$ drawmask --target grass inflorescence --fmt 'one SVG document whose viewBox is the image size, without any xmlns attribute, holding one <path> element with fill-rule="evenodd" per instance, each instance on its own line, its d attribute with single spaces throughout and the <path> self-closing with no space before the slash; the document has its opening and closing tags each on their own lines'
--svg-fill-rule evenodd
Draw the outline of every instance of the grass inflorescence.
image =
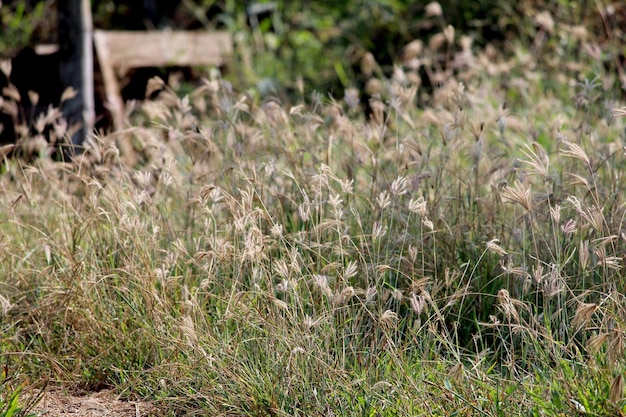
<svg viewBox="0 0 626 417">
<path fill-rule="evenodd" d="M 349 92 L 343 100 L 313 94 L 311 102 L 291 105 L 273 99 L 257 104 L 216 76 L 182 99 L 167 87 L 158 98 L 131 111 L 126 131 L 90 137 L 84 152 L 69 163 L 53 163 L 43 156 L 24 166 L 18 159 L 3 161 L 0 200 L 0 361 L 33 383 L 44 380 L 82 389 L 116 388 L 123 396 L 150 399 L 166 414 L 364 416 L 437 415 L 570 415 L 580 411 L 602 415 L 624 412 L 623 386 L 626 306 L 624 207 L 624 114 L 600 79 L 554 81 L 549 91 L 523 54 L 497 69 L 491 56 L 466 57 L 461 71 L 443 76 L 426 109 L 415 105 L 419 88 L 397 72 L 394 79 L 378 81 L 383 95 L 373 94 L 369 119 L 359 111 L 358 93 Z M 123 141 L 133 146 L 132 166 L 118 145 Z"/>
</svg>

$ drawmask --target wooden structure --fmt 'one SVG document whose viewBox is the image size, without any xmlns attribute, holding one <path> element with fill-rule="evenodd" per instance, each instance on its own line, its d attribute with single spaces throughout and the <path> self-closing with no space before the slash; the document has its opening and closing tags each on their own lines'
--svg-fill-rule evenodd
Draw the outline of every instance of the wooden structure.
<svg viewBox="0 0 626 417">
<path fill-rule="evenodd" d="M 144 67 L 193 66 L 220 66 L 225 64 L 228 58 L 232 53 L 232 39 L 230 33 L 223 31 L 208 32 L 196 31 L 153 31 L 149 32 L 129 31 L 109 31 L 95 30 L 93 35 L 98 59 L 103 76 L 106 98 L 109 109 L 112 113 L 115 129 L 122 128 L 124 113 L 124 105 L 121 95 L 119 80 L 129 69 Z"/>
<path fill-rule="evenodd" d="M 103 77 L 107 105 L 113 115 L 114 129 L 120 129 L 123 123 L 124 107 L 120 89 L 119 80 L 129 69 L 143 67 L 192 66 L 222 66 L 232 53 L 232 38 L 228 32 L 176 31 L 111 31 L 93 30 L 90 0 L 57 0 L 60 66 L 59 71 L 61 81 L 65 88 L 72 87 L 76 94 L 63 104 L 63 115 L 70 127 L 71 147 L 64 153 L 69 157 L 80 152 L 83 141 L 93 130 L 95 117 L 93 73 L 93 48 L 94 44 Z"/>
<path fill-rule="evenodd" d="M 91 5 L 89 0 L 57 0 L 58 12 L 59 54 L 60 59 L 59 72 L 60 79 L 65 88 L 72 87 L 76 94 L 64 102 L 62 108 L 63 116 L 68 124 L 71 141 L 71 147 L 64 150 L 64 155 L 69 158 L 75 152 L 80 152 L 80 148 L 87 134 L 93 130 L 95 117 L 94 112 L 93 77 L 93 55 Z"/>
</svg>

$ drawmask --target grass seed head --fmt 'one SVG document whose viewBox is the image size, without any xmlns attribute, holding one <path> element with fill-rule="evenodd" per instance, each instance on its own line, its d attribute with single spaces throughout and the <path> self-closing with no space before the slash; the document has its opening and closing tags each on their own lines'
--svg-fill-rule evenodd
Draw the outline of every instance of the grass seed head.
<svg viewBox="0 0 626 417">
<path fill-rule="evenodd" d="M 587 341 L 586 347 L 587 351 L 593 355 L 599 352 L 599 351 L 609 338 L 609 333 L 604 332 L 592 337 Z"/>
<path fill-rule="evenodd" d="M 354 261 L 350 261 L 346 267 L 345 268 L 343 275 L 343 280 L 347 280 L 357 275 L 358 269 L 358 264 Z"/>
<path fill-rule="evenodd" d="M 542 277 L 543 287 L 543 291 L 546 297 L 552 298 L 560 294 L 564 289 L 564 280 L 559 270 L 558 266 L 552 263 L 550 265 L 550 269 L 548 273 Z"/>
<path fill-rule="evenodd" d="M 582 271 L 586 270 L 589 264 L 589 242 L 588 240 L 584 240 L 580 242 L 579 249 L 579 264 Z"/>
<path fill-rule="evenodd" d="M 441 6 L 438 2 L 434 1 L 429 3 L 428 3 L 425 8 L 425 15 L 428 17 L 438 17 L 443 15 L 443 11 Z"/>
<path fill-rule="evenodd" d="M 316 274 L 312 275 L 313 281 L 316 286 L 322 293 L 324 295 L 328 297 L 332 297 L 333 295 L 328 283 L 328 276 Z"/>
<path fill-rule="evenodd" d="M 8 80 L 10 76 L 12 71 L 12 60 L 10 59 L 4 59 L 0 60 L 0 70 L 4 75 Z"/>
<path fill-rule="evenodd" d="M 385 190 L 383 190 L 376 199 L 376 201 L 381 210 L 383 210 L 388 207 L 391 203 L 391 195 Z"/>
<path fill-rule="evenodd" d="M 610 333 L 608 338 L 607 351 L 607 358 L 612 364 L 616 364 L 620 360 L 624 359 L 625 341 L 624 332 L 617 328 L 614 328 Z"/>
<path fill-rule="evenodd" d="M 434 223 L 426 217 L 425 216 L 422 220 L 422 222 L 430 231 L 434 231 Z"/>
<path fill-rule="evenodd" d="M 412 264 L 416 263 L 418 250 L 415 246 L 412 245 L 409 245 L 409 250 L 408 248 L 409 255 L 409 259 Z"/>
<path fill-rule="evenodd" d="M 384 327 L 391 328 L 395 326 L 398 321 L 398 315 L 396 312 L 389 310 L 385 310 L 381 316 L 380 317 L 380 322 Z"/>
<path fill-rule="evenodd" d="M 408 204 L 408 208 L 410 212 L 416 213 L 421 217 L 425 217 L 427 209 L 427 204 L 425 200 L 424 201 L 424 197 L 420 196 L 419 198 L 415 199 L 411 198 Z"/>
<path fill-rule="evenodd" d="M 590 167 L 591 163 L 590 159 L 584 150 L 578 144 L 571 142 L 567 141 L 563 141 L 562 143 L 564 147 L 560 152 L 562 155 L 571 157 L 580 160 L 584 162 L 586 166 Z"/>
<path fill-rule="evenodd" d="M 374 222 L 374 223 L 372 227 L 372 242 L 376 242 L 381 239 L 381 238 L 387 234 L 387 229 L 388 229 L 387 225 L 382 224 L 378 222 Z"/>
<path fill-rule="evenodd" d="M 418 295 L 414 293 L 412 293 L 410 299 L 409 298 L 411 307 L 416 314 L 420 315 L 424 309 L 426 304 L 426 297 L 422 294 Z"/>
<path fill-rule="evenodd" d="M 345 305 L 349 302 L 352 297 L 356 295 L 355 289 L 351 286 L 349 286 L 344 288 L 334 296 L 333 303 L 334 307 L 340 307 Z"/>
<path fill-rule="evenodd" d="M 526 211 L 531 212 L 533 205 L 532 206 L 531 190 L 529 185 L 526 189 L 520 180 L 516 180 L 514 186 L 512 187 L 505 185 L 503 192 L 502 197 L 514 203 L 520 204 Z"/>
<path fill-rule="evenodd" d="M 609 390 L 609 400 L 615 404 L 619 403 L 624 397 L 624 379 L 622 374 L 619 374 L 614 377 Z"/>
<path fill-rule="evenodd" d="M 500 256 L 505 256 L 508 254 L 507 253 L 502 247 L 498 245 L 499 241 L 499 239 L 493 239 L 488 242 L 487 243 L 487 249 L 496 254 Z"/>
<path fill-rule="evenodd" d="M 1 315 L 0 316 L 6 316 L 9 311 L 13 308 L 13 306 L 8 298 L 0 294 L 0 311 Z"/>
<path fill-rule="evenodd" d="M 391 193 L 393 197 L 397 197 L 406 194 L 408 190 L 408 182 L 405 176 L 398 176 L 392 183 L 390 187 Z"/>
<path fill-rule="evenodd" d="M 520 324 L 520 319 L 519 314 L 516 307 L 516 301 L 518 300 L 513 300 L 510 296 L 508 290 L 504 289 L 499 289 L 497 296 L 498 302 L 498 306 L 499 310 L 503 313 L 505 317 L 509 323 L 512 319 L 516 323 Z"/>
<path fill-rule="evenodd" d="M 366 305 L 371 304 L 373 303 L 378 293 L 378 291 L 375 286 L 370 286 L 366 289 L 365 294 L 365 303 Z"/>
<path fill-rule="evenodd" d="M 576 328 L 586 325 L 590 321 L 593 314 L 597 309 L 598 305 L 594 303 L 581 303 L 578 307 L 575 314 L 574 318 L 572 322 L 572 326 Z"/>
<path fill-rule="evenodd" d="M 563 225 L 561 225 L 561 231 L 565 234 L 567 235 L 576 233 L 577 229 L 577 223 L 576 221 L 572 219 L 568 219 L 566 223 Z"/>
</svg>

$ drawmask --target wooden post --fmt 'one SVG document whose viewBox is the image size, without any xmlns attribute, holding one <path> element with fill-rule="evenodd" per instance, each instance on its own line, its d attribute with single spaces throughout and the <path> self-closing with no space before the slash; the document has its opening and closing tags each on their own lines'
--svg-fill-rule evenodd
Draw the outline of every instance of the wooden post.
<svg viewBox="0 0 626 417">
<path fill-rule="evenodd" d="M 65 87 L 72 87 L 77 93 L 74 97 L 62 103 L 62 113 L 68 123 L 71 145 L 64 155 L 69 157 L 76 153 L 80 153 L 86 136 L 92 132 L 94 120 L 93 83 L 93 32 L 90 0 L 57 0 L 58 14 L 58 28 L 60 51 L 60 78 Z"/>
</svg>

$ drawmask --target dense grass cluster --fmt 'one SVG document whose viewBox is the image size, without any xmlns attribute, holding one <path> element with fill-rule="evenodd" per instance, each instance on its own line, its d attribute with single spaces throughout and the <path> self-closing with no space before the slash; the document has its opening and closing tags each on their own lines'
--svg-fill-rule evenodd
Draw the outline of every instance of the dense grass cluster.
<svg viewBox="0 0 626 417">
<path fill-rule="evenodd" d="M 363 116 L 355 90 L 338 100 L 314 93 L 309 103 L 289 105 L 273 99 L 257 104 L 216 76 L 183 98 L 167 87 L 157 99 L 130 110 L 127 130 L 90 138 L 84 153 L 70 163 L 55 163 L 43 157 L 28 165 L 4 158 L 0 186 L 0 360 L 4 368 L 0 389 L 0 407 L 22 383 L 33 391 L 41 381 L 86 389 L 114 387 L 127 398 L 148 398 L 167 415 L 265 416 L 544 415 L 617 415 L 626 411 L 623 388 L 626 306 L 623 264 L 626 255 L 624 113 L 609 75 L 587 63 L 598 77 L 540 72 L 522 48 L 509 62 L 489 51 L 474 55 L 465 47 L 455 73 L 440 73 L 441 84 L 428 96 L 429 108 L 416 107 L 415 96 L 426 93 L 398 68 L 392 79 L 379 79 L 378 92 L 370 99 L 371 117 Z M 49 154 L 39 140 L 38 153 Z M 17 148 L 27 150 L 25 137 Z"/>
</svg>

